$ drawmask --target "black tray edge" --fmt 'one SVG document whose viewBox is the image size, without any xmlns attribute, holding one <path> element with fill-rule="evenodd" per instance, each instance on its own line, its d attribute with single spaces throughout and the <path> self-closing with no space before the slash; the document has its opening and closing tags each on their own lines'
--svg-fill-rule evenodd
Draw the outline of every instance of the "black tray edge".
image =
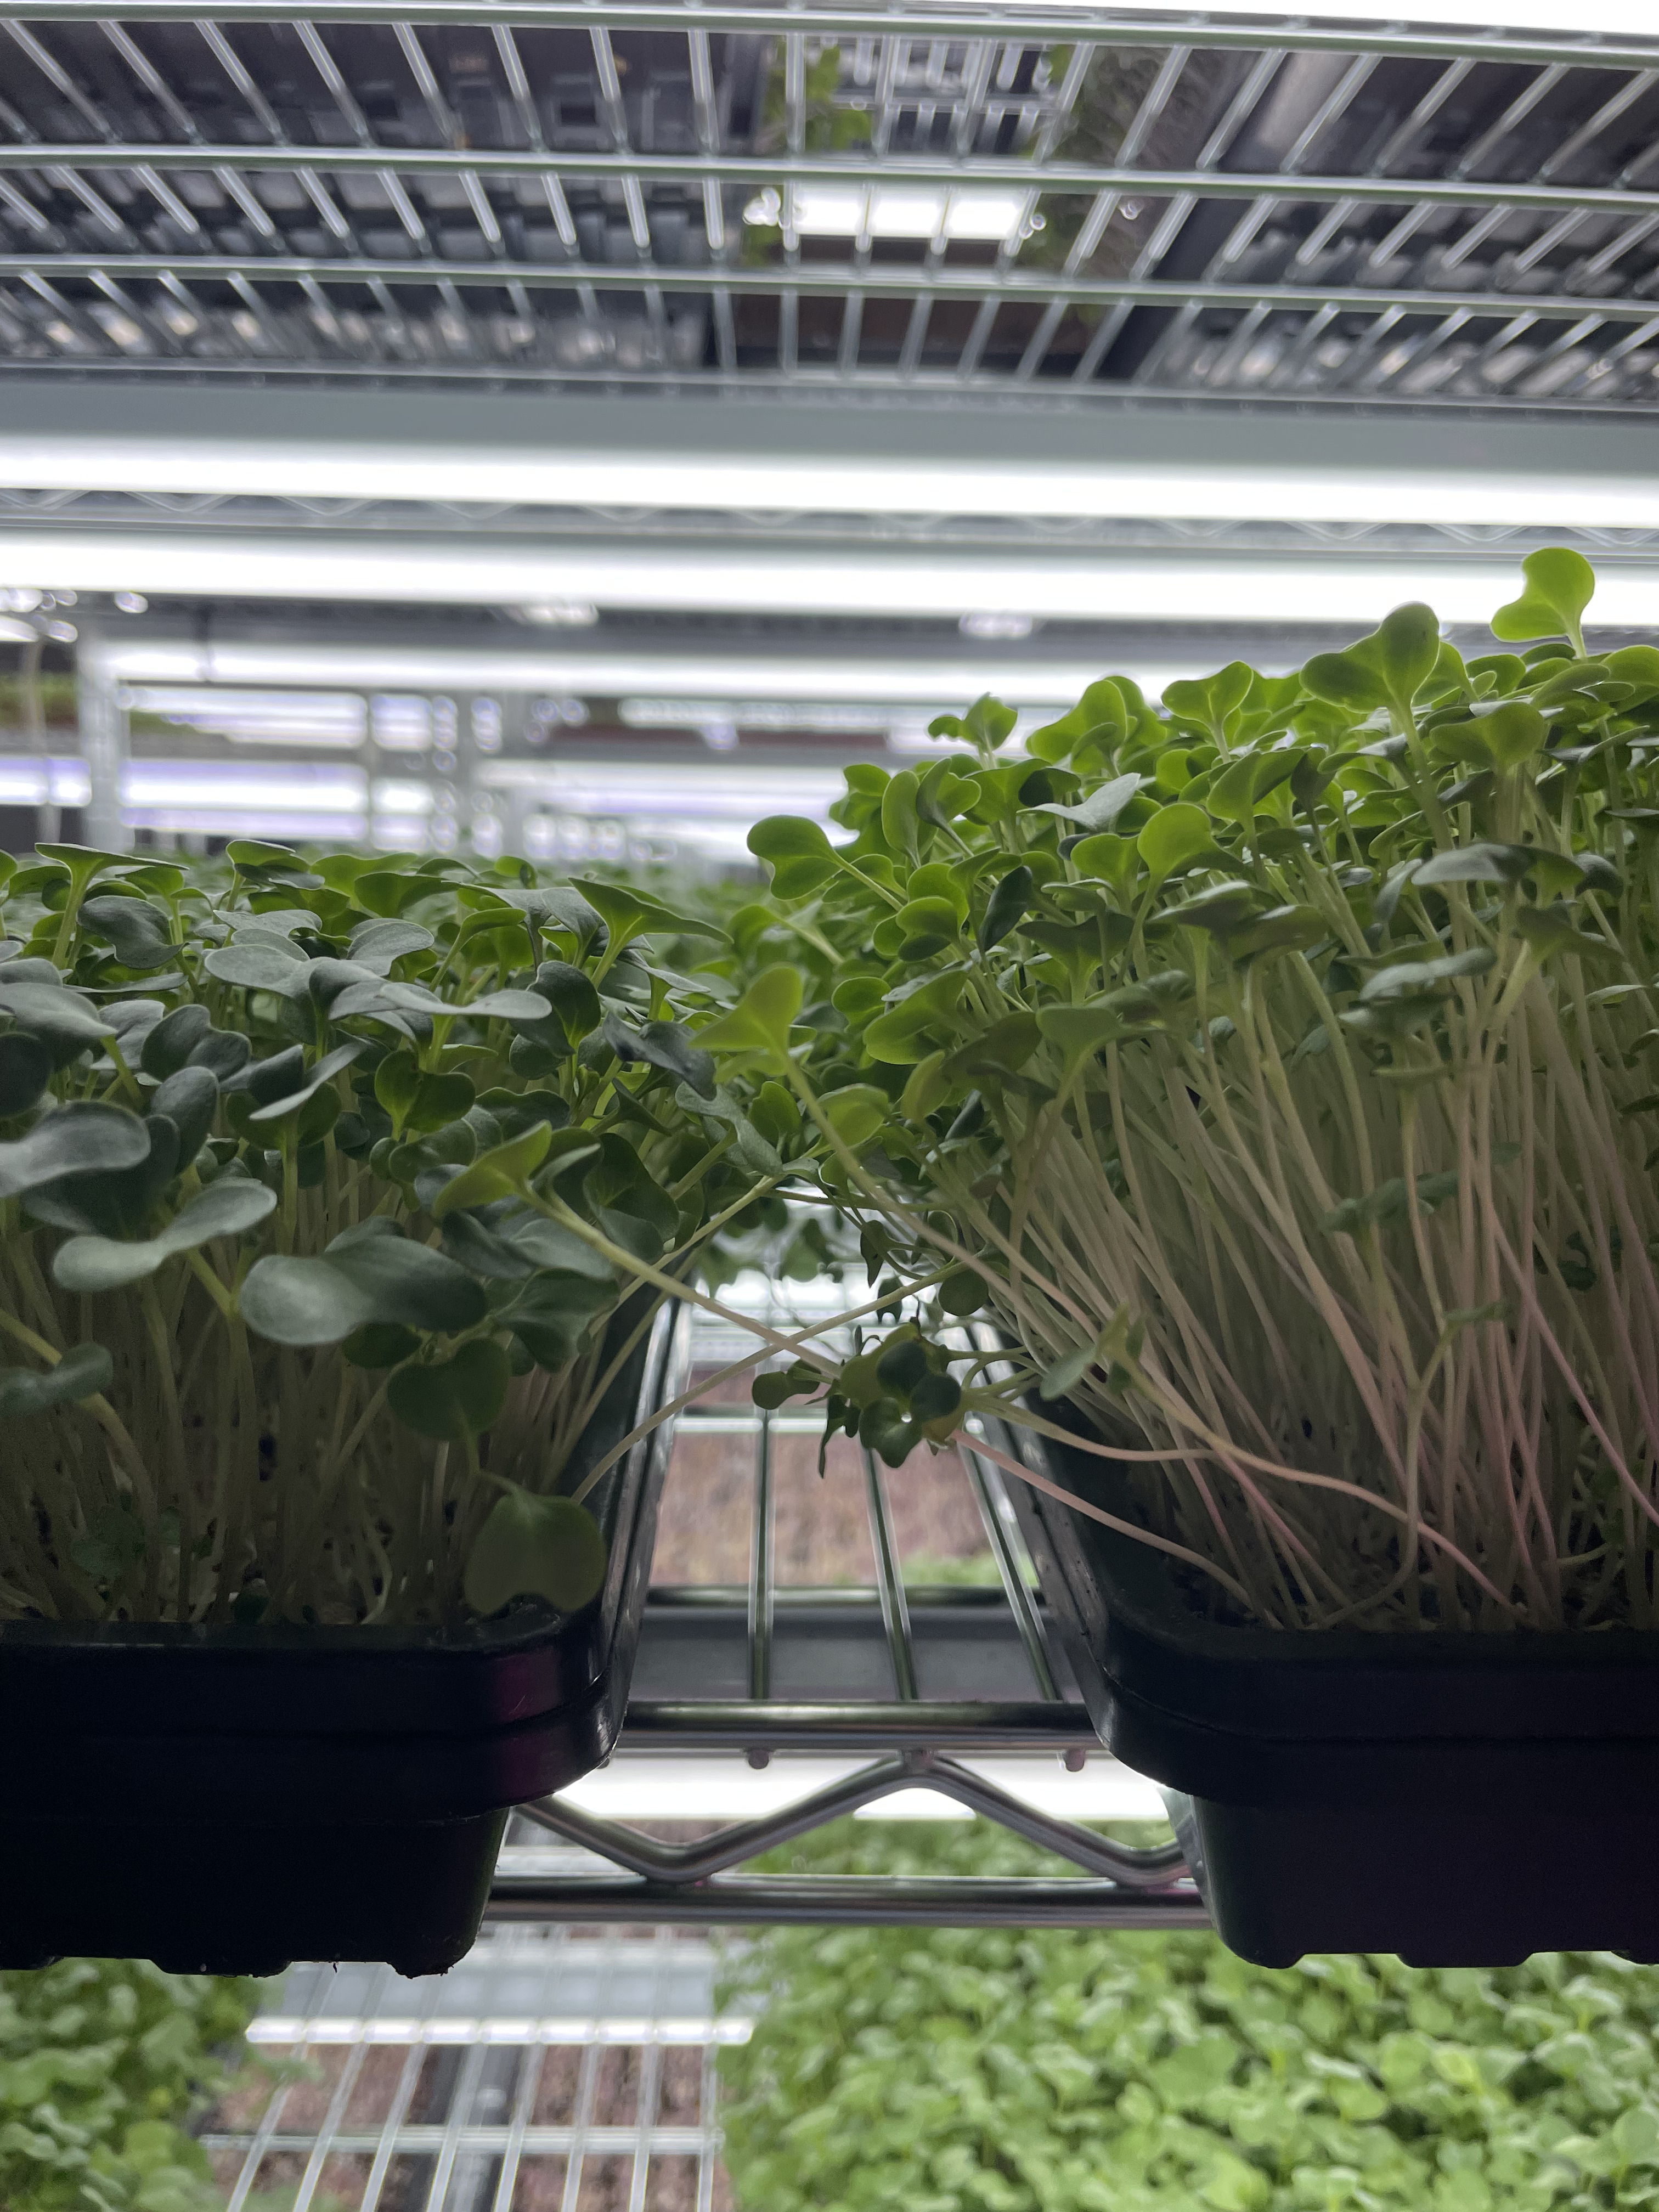
<svg viewBox="0 0 1659 2212">
<path fill-rule="evenodd" d="M 99 1624 L 91 1652 L 86 1628 L 45 1623 L 7 1624 L 0 1632 L 0 1680 L 3 1680 L 5 1795 L 15 1802 L 21 1785 L 53 1789 L 53 1777 L 98 1746 L 101 1777 L 120 1767 L 129 1809 L 137 1813 L 147 1764 L 160 1771 L 195 1746 L 249 1762 L 251 1790 L 259 1762 L 300 1762 L 310 1756 L 362 1766 L 363 1781 L 438 1757 L 465 1768 L 467 1752 L 497 1747 L 508 1765 L 521 1763 L 514 1748 L 544 1734 L 600 1743 L 559 1779 L 538 1781 L 538 1790 L 558 1787 L 608 1754 L 619 1727 L 639 1639 L 659 1499 L 676 1426 L 672 1419 L 641 1439 L 607 1478 L 615 1507 L 605 1589 L 582 1614 L 480 1624 L 511 1632 L 495 1646 L 465 1632 L 458 1641 L 395 1629 L 366 1652 L 362 1641 L 380 1632 L 343 1628 L 319 1650 L 303 1630 L 264 1631 L 225 1631 L 237 1644 L 213 1644 L 189 1628 L 148 1629 L 143 1642 L 173 1677 L 192 1664 L 257 1660 L 274 1702 L 292 1686 L 304 1692 L 300 1711 L 277 1711 L 273 1727 L 250 1727 L 241 1698 L 248 1677 L 240 1666 L 233 1696 L 209 1698 L 191 1723 L 152 1729 L 115 1727 L 101 1705 L 95 1728 L 64 1723 L 53 1698 L 35 1702 L 34 1656 L 49 1664 L 65 1647 L 91 1662 L 80 1683 L 104 1661 L 118 1666 L 131 1648 Z M 665 1307 L 623 1377 L 627 1395 L 599 1449 L 635 1425 L 642 1407 L 676 1396 L 689 1357 L 684 1306 Z M 590 1646 L 580 1671 L 561 1668 L 565 1693 L 556 1702 L 511 1694 L 529 1668 L 574 1627 Z M 434 1673 L 475 1676 L 464 1696 L 434 1715 L 426 1692 Z M 374 1682 L 366 1711 L 340 1697 L 340 1670 L 367 1663 Z M 476 1784 L 465 1807 L 446 1806 L 443 1817 L 511 1802 L 487 1790 L 480 1804 Z M 16 1626 L 31 1632 L 8 1648 L 7 1632 Z"/>
<path fill-rule="evenodd" d="M 1225 1757 L 1349 1747 L 1447 1751 L 1458 1745 L 1519 1746 L 1547 1739 L 1565 1747 L 1624 1752 L 1659 1741 L 1659 1634 L 1644 1631 L 1399 1636 L 1376 1632 L 1301 1632 L 1220 1624 L 1194 1613 L 1158 1553 L 1015 1480 L 1014 1503 L 1092 1721 L 1100 1732 L 1152 1735 L 1160 1730 Z M 1049 1441 L 1043 1446 L 1052 1477 L 1091 1501 L 1121 1511 L 1128 1501 L 1102 1462 Z M 1172 1771 L 1156 1778 L 1182 1789 L 1203 1786 Z"/>
</svg>

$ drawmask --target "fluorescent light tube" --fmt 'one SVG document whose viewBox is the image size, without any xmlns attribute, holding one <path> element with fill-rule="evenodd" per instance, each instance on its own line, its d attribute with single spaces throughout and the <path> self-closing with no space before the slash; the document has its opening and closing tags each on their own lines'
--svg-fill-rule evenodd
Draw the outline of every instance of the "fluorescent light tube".
<svg viewBox="0 0 1659 2212">
<path fill-rule="evenodd" d="M 817 455 L 711 450 L 715 431 L 702 425 L 703 450 L 654 453 L 595 445 L 550 452 L 487 443 L 449 448 L 336 441 L 0 433 L 0 482 L 39 489 L 410 501 L 458 501 L 687 510 L 1076 518 L 1260 520 L 1568 528 L 1659 526 L 1659 465 L 1621 471 L 1540 465 L 1531 473 L 1481 468 L 1476 432 L 1469 466 L 1189 465 L 1090 458 L 1085 418 L 1080 418 L 1075 456 L 1052 461 L 884 457 L 859 452 L 855 416 L 848 416 L 844 451 Z M 569 586 L 526 592 L 532 607 L 591 605 L 592 596 L 574 574 Z"/>
<path fill-rule="evenodd" d="M 276 693 L 176 685 L 140 687 L 123 693 L 124 702 L 132 710 L 155 715 L 236 744 L 346 750 L 359 749 L 364 742 L 367 718 L 363 700 L 355 696 L 307 691 Z"/>
<path fill-rule="evenodd" d="M 706 697 L 711 718 L 728 718 L 735 702 L 749 696 L 773 704 L 798 701 L 810 707 L 854 702 L 877 722 L 887 714 L 931 716 L 987 689 L 1031 709 L 1069 706 L 1102 671 L 1097 658 L 1031 663 L 917 659 L 900 663 L 878 653 L 820 659 L 769 655 L 671 653 L 648 659 L 635 653 L 523 651 L 226 641 L 204 645 L 134 639 L 100 641 L 94 652 L 111 677 L 134 684 L 313 684 L 374 690 L 418 689 L 437 692 L 573 695 L 608 699 L 659 690 L 685 707 Z"/>
<path fill-rule="evenodd" d="M 580 588 L 597 605 L 645 610 L 948 617 L 988 609 L 1040 617 L 1141 622 L 1369 624 L 1401 601 L 1427 598 L 1445 621 L 1480 623 L 1520 588 L 1519 559 L 1445 562 L 1326 554 L 1310 557 L 1008 556 L 876 547 L 830 553 L 786 548 L 399 541 L 179 532 L 84 532 L 34 530 L 0 533 L 0 583 L 32 580 L 51 588 L 201 595 L 504 605 Z M 1659 564 L 1605 569 L 1591 618 L 1606 625 L 1659 628 Z M 203 648 L 197 663 L 210 657 L 219 680 L 259 680 L 225 663 L 221 648 Z M 634 672 L 619 690 L 679 690 L 685 686 Z M 392 686 L 419 678 L 357 674 L 349 680 Z"/>
<path fill-rule="evenodd" d="M 27 806 L 50 804 L 63 807 L 84 807 L 89 797 L 89 779 L 85 763 L 75 757 L 46 758 L 11 756 L 0 758 L 0 805 Z"/>
</svg>

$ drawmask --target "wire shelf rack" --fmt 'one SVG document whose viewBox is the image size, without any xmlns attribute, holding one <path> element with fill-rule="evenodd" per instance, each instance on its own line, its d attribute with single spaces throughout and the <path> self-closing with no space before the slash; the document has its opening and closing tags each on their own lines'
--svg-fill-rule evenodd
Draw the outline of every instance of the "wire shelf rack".
<svg viewBox="0 0 1659 2212">
<path fill-rule="evenodd" d="M 718 2120 L 718 2051 L 750 2034 L 750 2013 L 721 1999 L 716 1929 L 787 1923 L 1203 1929 L 1208 1921 L 1174 1846 L 1134 1850 L 1030 1802 L 994 1778 L 1103 1762 L 997 1467 L 965 1447 L 956 1474 L 971 1500 L 994 1583 L 919 1581 L 888 1471 L 848 1448 L 827 1480 L 860 1488 L 872 1580 L 810 1584 L 796 1581 L 809 1419 L 760 1413 L 725 1395 L 703 1399 L 681 1419 L 665 1492 L 665 1519 L 698 1534 L 704 1559 L 746 1548 L 746 1580 L 654 1583 L 616 1770 L 648 1768 L 655 1802 L 636 1823 L 599 1817 L 562 1797 L 522 1807 L 511 1819 L 481 1941 L 448 1975 L 404 1981 L 382 1966 L 296 1965 L 268 1990 L 249 2040 L 286 2067 L 209 2113 L 200 2134 L 229 2212 L 273 2201 L 307 2212 L 730 2212 Z M 926 1880 L 733 1872 L 759 1853 L 918 1786 L 969 1813 L 997 1821 L 1074 1866 L 1073 1875 Z M 760 1817 L 720 1826 L 684 1819 L 674 1777 L 702 1778 L 736 1753 L 749 1771 L 841 1771 Z M 740 1334 L 698 1315 L 691 1332 L 692 1372 L 713 1373 L 747 1348 Z M 793 1303 L 775 1295 L 767 1318 L 792 1322 L 828 1302 L 808 1292 Z"/>
<path fill-rule="evenodd" d="M 737 1753 L 751 1770 L 830 1753 L 842 1770 L 752 1817 L 676 1841 L 555 1798 L 521 1807 L 520 1822 L 568 1848 L 550 1862 L 526 1859 L 522 1844 L 505 1851 L 489 1903 L 492 1925 L 590 1922 L 726 1926 L 752 1923 L 1203 1927 L 1206 1916 L 1175 1844 L 1134 1847 L 1033 1803 L 1018 1776 L 1060 1762 L 1074 1771 L 1103 1754 L 1045 1603 L 1000 1469 L 964 1438 L 957 1455 L 995 1580 L 976 1586 L 917 1580 L 905 1572 L 888 1472 L 872 1454 L 848 1446 L 831 1471 L 838 1482 L 861 1484 L 872 1579 L 827 1585 L 781 1578 L 776 1555 L 782 1448 L 817 1431 L 811 1415 L 764 1413 L 725 1398 L 701 1401 L 681 1417 L 665 1498 L 721 1469 L 726 1518 L 747 1517 L 748 1573 L 744 1583 L 653 1582 L 617 1760 L 649 1754 L 665 1779 L 658 1819 L 675 1816 L 674 1774 Z M 738 1872 L 763 1852 L 918 1786 L 1020 1835 L 1070 1870 L 1011 1878 L 926 1878 Z M 745 1349 L 700 1316 L 693 1334 L 693 1369 L 711 1372 Z M 817 1479 L 795 1458 L 796 1484 Z"/>
<path fill-rule="evenodd" d="M 240 534 L 279 532 L 323 540 L 345 531 L 378 539 L 415 536 L 514 542 L 551 538 L 644 546 L 718 541 L 723 544 L 862 546 L 871 542 L 871 519 L 863 514 L 651 507 L 410 498 L 319 498 L 298 495 L 34 488 L 0 483 L 0 526 L 70 526 L 183 534 L 205 526 Z M 1194 556 L 1370 556 L 1451 561 L 1480 556 L 1517 559 L 1539 544 L 1571 544 L 1601 563 L 1650 559 L 1659 551 L 1659 526 L 1318 520 L 1281 514 L 1249 519 L 1042 514 L 972 515 L 895 513 L 879 517 L 880 539 L 892 546 Z M 362 625 L 362 611 L 333 609 L 337 626 Z M 331 609 L 313 603 L 306 619 L 325 628 Z M 749 617 L 746 634 L 765 636 L 767 618 Z M 957 626 L 948 619 L 934 628 L 953 633 Z"/>
<path fill-rule="evenodd" d="M 674 1934 L 558 1929 L 512 1931 L 485 1940 L 449 1975 L 404 1982 L 380 1968 L 295 1967 L 272 1993 L 249 2033 L 256 2050 L 286 2064 L 283 2080 L 243 2093 L 208 2118 L 202 2136 L 229 2212 L 275 2199 L 299 2212 L 723 2212 L 730 2199 L 719 2164 L 715 2060 L 720 2045 L 746 2038 L 749 2021 L 714 2012 L 715 1954 L 708 1941 Z"/>
<path fill-rule="evenodd" d="M 0 8 L 9 87 L 0 115 L 0 350 L 10 366 L 147 374 L 808 388 L 903 392 L 1645 410 L 1659 400 L 1659 40 L 1437 33 L 1073 9 L 611 5 L 600 19 L 583 0 L 323 0 L 292 14 L 261 0 L 128 0 L 117 15 L 92 0 Z"/>
</svg>

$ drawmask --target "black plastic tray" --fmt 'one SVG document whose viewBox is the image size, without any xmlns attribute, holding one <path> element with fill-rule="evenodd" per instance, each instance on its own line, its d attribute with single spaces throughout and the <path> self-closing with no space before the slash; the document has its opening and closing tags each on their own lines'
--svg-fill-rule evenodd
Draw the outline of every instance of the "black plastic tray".
<svg viewBox="0 0 1659 2212">
<path fill-rule="evenodd" d="M 1609 1949 L 1659 1961 L 1659 1634 L 1303 1632 L 1224 1625 L 1198 1613 L 1162 1555 L 1017 1482 L 1013 1498 L 1094 1724 L 1116 1757 L 1159 1784 L 1218 1933 L 1232 1949 L 1261 1965 L 1288 1965 L 1309 1951 L 1393 1951 L 1414 1965 L 1504 1965 L 1546 1949 Z M 1091 1502 L 1125 1513 L 1124 1487 L 1107 1463 L 1052 1442 L 1046 1447 L 1054 1478 Z"/>
<path fill-rule="evenodd" d="M 381 1960 L 408 1974 L 443 1970 L 475 1940 L 509 1808 L 572 1782 L 610 1755 L 627 1705 L 672 1424 L 645 1438 L 597 1485 L 590 1502 L 611 1547 L 606 1584 L 591 1605 L 568 1616 L 534 1603 L 461 1630 L 4 1624 L 0 1632 L 0 1966 L 37 1966 L 61 1955 L 144 1956 L 173 1970 L 268 1974 L 295 1959 Z M 665 1310 L 617 1380 L 578 1448 L 572 1472 L 591 1465 L 656 1403 L 677 1394 L 685 1352 L 681 1310 Z"/>
</svg>

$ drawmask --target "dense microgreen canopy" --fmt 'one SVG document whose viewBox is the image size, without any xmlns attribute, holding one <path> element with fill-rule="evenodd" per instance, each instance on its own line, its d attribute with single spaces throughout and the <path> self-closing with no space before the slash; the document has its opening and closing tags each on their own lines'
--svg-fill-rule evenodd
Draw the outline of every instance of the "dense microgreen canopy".
<svg viewBox="0 0 1659 2212">
<path fill-rule="evenodd" d="M 764 1204 L 785 1169 L 695 1035 L 732 994 L 718 974 L 687 976 L 665 963 L 684 941 L 694 959 L 724 947 L 722 930 L 636 887 L 542 883 L 528 864 L 334 854 L 315 858 L 247 841 L 203 869 L 55 845 L 0 880 L 0 1617 L 448 1622 L 532 1595 L 567 1609 L 590 1597 L 605 1573 L 604 1541 L 565 1479 L 575 1442 L 665 1296 L 693 1285 L 711 1239 Z"/>
<path fill-rule="evenodd" d="M 933 725 L 942 750 L 919 770 L 849 769 L 836 837 L 791 817 L 759 823 L 750 843 L 772 872 L 771 898 L 734 933 L 748 988 L 700 1040 L 720 1073 L 786 1085 L 828 1148 L 824 1176 L 893 1300 L 918 1289 L 926 1341 L 890 1373 L 861 1352 L 829 1392 L 828 1414 L 893 1461 L 988 1409 L 1050 1431 L 1066 1401 L 1085 1421 L 1096 1478 L 1083 1507 L 1170 1552 L 1221 1613 L 1291 1626 L 1579 1626 L 1659 1620 L 1659 648 L 1587 651 L 1580 626 L 1594 580 L 1577 554 L 1530 556 L 1523 592 L 1493 623 L 1516 650 L 1462 657 L 1424 606 L 1397 609 L 1370 635 L 1285 677 L 1232 665 L 1152 701 L 1116 675 L 1015 751 L 1009 713 L 991 701 Z M 1018 1348 L 1010 1382 L 960 1332 L 977 1310 Z M 810 1369 L 761 1387 L 815 1389 Z"/>
<path fill-rule="evenodd" d="M 1210 1935 L 1139 1928 L 790 1928 L 751 1931 L 726 1950 L 726 2000 L 754 2013 L 753 2033 L 721 2049 L 723 2160 L 744 2212 L 1632 2212 L 1659 2197 L 1659 1969 L 1604 1953 L 1544 1954 L 1504 1969 L 1413 1969 L 1387 1954 L 1312 1956 L 1284 1971 L 1247 1965 Z M 794 1840 L 761 1862 L 758 1872 L 920 1878 L 1061 1876 L 1065 1865 L 989 1823 L 847 1820 Z"/>
<path fill-rule="evenodd" d="M 37 1970 L 0 1970 L 0 2199 L 10 2212 L 217 2212 L 226 2199 L 197 2131 L 213 2100 L 232 2089 L 249 2054 L 242 2037 L 262 1994 L 258 1981 L 170 1973 L 147 1961 L 74 1959 Z M 243 2085 L 258 2087 L 260 2075 L 249 2072 Z M 320 2212 L 339 2200 L 316 2197 Z"/>
</svg>

